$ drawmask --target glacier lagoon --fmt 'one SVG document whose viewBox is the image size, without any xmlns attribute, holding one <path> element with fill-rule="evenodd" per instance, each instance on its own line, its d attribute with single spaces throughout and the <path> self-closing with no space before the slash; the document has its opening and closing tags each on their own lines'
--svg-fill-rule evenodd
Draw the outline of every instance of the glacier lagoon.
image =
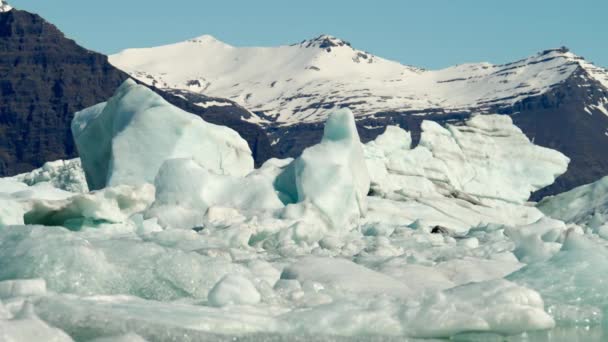
<svg viewBox="0 0 608 342">
<path fill-rule="evenodd" d="M 472 341 L 602 341 L 608 333 L 608 297 L 604 292 L 608 278 L 608 243 L 605 222 L 605 180 L 534 204 L 527 201 L 531 192 L 550 184 L 567 169 L 569 159 L 558 152 L 533 145 L 507 116 L 492 115 L 476 116 L 463 125 L 444 127 L 425 121 L 420 144 L 412 149 L 410 133 L 393 126 L 373 142 L 361 145 L 350 110 L 338 110 L 328 119 L 323 140 L 294 160 L 271 160 L 255 171 L 247 144 L 233 131 L 207 123 L 173 107 L 144 87 L 127 81 L 108 102 L 77 113 L 72 127 L 81 159 L 52 162 L 30 173 L 0 180 L 0 341 L 188 341 L 207 340 L 230 341 L 386 341 L 410 339 Z"/>
</svg>

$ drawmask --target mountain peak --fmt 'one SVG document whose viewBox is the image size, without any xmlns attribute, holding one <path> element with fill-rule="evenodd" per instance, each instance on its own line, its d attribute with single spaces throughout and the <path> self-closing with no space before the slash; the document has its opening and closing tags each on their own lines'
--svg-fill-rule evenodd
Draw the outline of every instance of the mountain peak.
<svg viewBox="0 0 608 342">
<path fill-rule="evenodd" d="M 3 13 L 11 11 L 13 8 L 4 0 L 0 0 L 0 13 Z"/>
<path fill-rule="evenodd" d="M 216 44 L 227 45 L 227 44 L 219 40 L 213 36 L 208 34 L 207 34 L 194 38 L 190 39 L 186 42 L 194 43 L 203 44 Z"/>
<path fill-rule="evenodd" d="M 333 47 L 339 47 L 346 46 L 351 47 L 350 43 L 346 41 L 330 35 L 323 34 L 308 40 L 301 41 L 300 45 L 307 48 L 312 47 L 316 47 L 322 49 L 330 49 Z"/>
<path fill-rule="evenodd" d="M 540 53 L 540 55 L 546 55 L 552 53 L 564 54 L 570 52 L 570 49 L 568 47 L 564 46 L 562 46 L 562 47 L 550 49 L 545 50 Z"/>
</svg>

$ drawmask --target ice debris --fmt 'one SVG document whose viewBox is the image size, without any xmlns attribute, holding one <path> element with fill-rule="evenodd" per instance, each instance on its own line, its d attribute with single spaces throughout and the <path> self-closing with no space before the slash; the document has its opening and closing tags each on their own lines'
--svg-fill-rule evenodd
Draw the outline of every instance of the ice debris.
<svg viewBox="0 0 608 342">
<path fill-rule="evenodd" d="M 92 135 L 102 132 L 104 120 L 130 118 L 121 129 L 104 137 L 106 152 L 117 148 L 120 168 L 112 156 L 91 154 L 81 160 L 88 179 L 104 189 L 82 193 L 67 184 L 78 184 L 78 163 L 53 163 L 25 177 L 0 180 L 0 233 L 0 330 L 25 339 L 25 326 L 39 332 L 42 340 L 168 340 L 201 340 L 253 334 L 280 334 L 289 337 L 321 335 L 451 338 L 468 334 L 513 335 L 554 328 L 555 324 L 606 325 L 606 304 L 602 296 L 606 240 L 581 227 L 547 217 L 526 199 L 530 192 L 550 183 L 567 166 L 567 159 L 558 153 L 533 146 L 509 120 L 499 116 L 477 116 L 463 126 L 440 127 L 426 122 L 420 146 L 412 148 L 409 133 L 395 127 L 363 147 L 360 143 L 352 114 L 347 110 L 336 111 L 327 124 L 323 140 L 294 160 L 271 160 L 255 171 L 249 166 L 234 174 L 201 157 L 173 153 L 180 135 L 157 125 L 145 112 L 169 106 L 137 86 L 129 83 L 121 87 L 124 96 L 79 114 L 74 121 L 76 133 L 84 134 L 81 142 L 92 148 Z M 142 133 L 153 135 L 163 153 L 134 151 Z M 197 138 L 226 147 L 227 156 L 236 150 L 224 145 L 230 134 L 218 139 Z M 163 126 L 187 129 L 166 117 Z M 181 112 L 175 122 L 197 120 L 185 120 Z M 125 118 L 116 114 L 131 110 Z"/>
</svg>

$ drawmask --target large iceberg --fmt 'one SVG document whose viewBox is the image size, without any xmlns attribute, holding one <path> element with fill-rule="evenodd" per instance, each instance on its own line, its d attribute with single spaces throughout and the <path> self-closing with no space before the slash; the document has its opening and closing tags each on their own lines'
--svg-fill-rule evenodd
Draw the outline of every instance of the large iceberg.
<svg viewBox="0 0 608 342">
<path fill-rule="evenodd" d="M 102 103 L 76 113 L 72 123 L 72 131 L 89 186 L 93 190 L 121 184 L 138 185 L 145 183 L 152 183 L 161 165 L 167 160 L 177 158 L 191 158 L 204 167 L 219 174 L 241 176 L 251 172 L 254 164 L 247 142 L 234 131 L 226 127 L 209 124 L 197 116 L 186 112 L 170 104 L 157 94 L 131 80 L 126 80 L 107 103 Z"/>
<path fill-rule="evenodd" d="M 359 218 L 364 215 L 367 209 L 366 198 L 369 191 L 370 180 L 353 114 L 349 109 L 341 109 L 331 114 L 326 123 L 322 140 L 319 144 L 306 149 L 277 179 L 278 190 L 286 194 L 297 202 L 300 208 L 309 204 L 317 208 L 329 226 L 339 230 L 346 230 L 354 225 Z"/>
<path fill-rule="evenodd" d="M 387 222 L 399 220 L 404 224 L 413 224 L 426 230 L 441 226 L 461 235 L 472 228 L 489 224 L 498 224 L 516 227 L 534 224 L 545 216 L 538 209 L 525 204 L 531 192 L 552 183 L 556 177 L 566 171 L 569 160 L 559 152 L 536 146 L 512 123 L 510 117 L 498 115 L 478 115 L 459 126 L 449 125 L 442 127 L 428 120 L 422 123 L 423 130 L 419 145 L 413 149 L 410 133 L 394 126 L 387 127 L 386 132 L 364 146 L 365 156 L 371 179 L 371 196 L 368 222 Z M 377 201 L 378 197 L 397 201 Z"/>
<path fill-rule="evenodd" d="M 566 171 L 570 159 L 558 152 L 532 144 L 519 128 L 513 125 L 510 117 L 502 115 L 478 115 L 468 120 L 463 126 L 451 125 L 443 127 L 433 121 L 423 121 L 422 126 L 422 133 L 419 145 L 411 150 L 411 139 L 410 134 L 396 127 L 389 127 L 384 134 L 366 145 L 365 149 L 372 180 L 372 190 L 381 195 L 415 197 L 422 197 L 438 193 L 469 200 L 494 199 L 520 204 L 526 202 L 532 192 L 553 183 L 554 179 Z"/>
</svg>

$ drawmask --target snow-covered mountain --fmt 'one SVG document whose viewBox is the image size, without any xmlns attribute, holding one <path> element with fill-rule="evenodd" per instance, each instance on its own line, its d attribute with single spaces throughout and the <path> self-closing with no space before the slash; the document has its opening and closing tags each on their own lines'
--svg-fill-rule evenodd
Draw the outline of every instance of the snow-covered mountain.
<svg viewBox="0 0 608 342">
<path fill-rule="evenodd" d="M 572 160 L 571 169 L 545 193 L 557 193 L 598 179 L 608 173 L 608 160 L 603 156 L 608 144 L 608 71 L 589 62 L 565 48 L 547 50 L 516 62 L 500 65 L 485 63 L 464 64 L 439 70 L 425 70 L 384 59 L 354 48 L 347 42 L 332 36 L 324 35 L 297 44 L 275 47 L 234 47 L 207 35 L 179 43 L 151 48 L 129 49 L 110 57 L 110 62 L 144 83 L 175 92 L 206 95 L 231 99 L 256 114 L 245 120 L 265 126 L 279 157 L 296 156 L 306 147 L 318 142 L 322 134 L 321 124 L 335 108 L 348 107 L 355 113 L 361 137 L 365 142 L 374 139 L 387 125 L 396 124 L 411 131 L 416 145 L 420 131 L 420 123 L 423 119 L 444 122 L 461 121 L 476 113 L 497 113 L 511 115 L 515 123 L 537 144 L 556 149 L 568 155 Z"/>
<path fill-rule="evenodd" d="M 210 36 L 205 36 L 180 43 L 148 49 L 129 49 L 110 57 L 111 63 L 144 82 L 161 88 L 180 89 L 231 99 L 252 110 L 266 114 L 269 121 L 290 125 L 305 122 L 316 122 L 324 120 L 332 108 L 348 106 L 360 117 L 388 111 L 416 110 L 420 111 L 441 109 L 454 111 L 467 110 L 490 111 L 496 106 L 509 106 L 528 97 L 545 93 L 581 68 L 602 84 L 608 87 L 608 73 L 565 49 L 548 50 L 531 57 L 513 63 L 497 65 L 487 63 L 465 64 L 438 70 L 426 70 L 404 65 L 355 49 L 347 42 L 331 36 L 323 35 L 294 45 L 265 48 L 242 48 L 230 46 Z"/>
</svg>

